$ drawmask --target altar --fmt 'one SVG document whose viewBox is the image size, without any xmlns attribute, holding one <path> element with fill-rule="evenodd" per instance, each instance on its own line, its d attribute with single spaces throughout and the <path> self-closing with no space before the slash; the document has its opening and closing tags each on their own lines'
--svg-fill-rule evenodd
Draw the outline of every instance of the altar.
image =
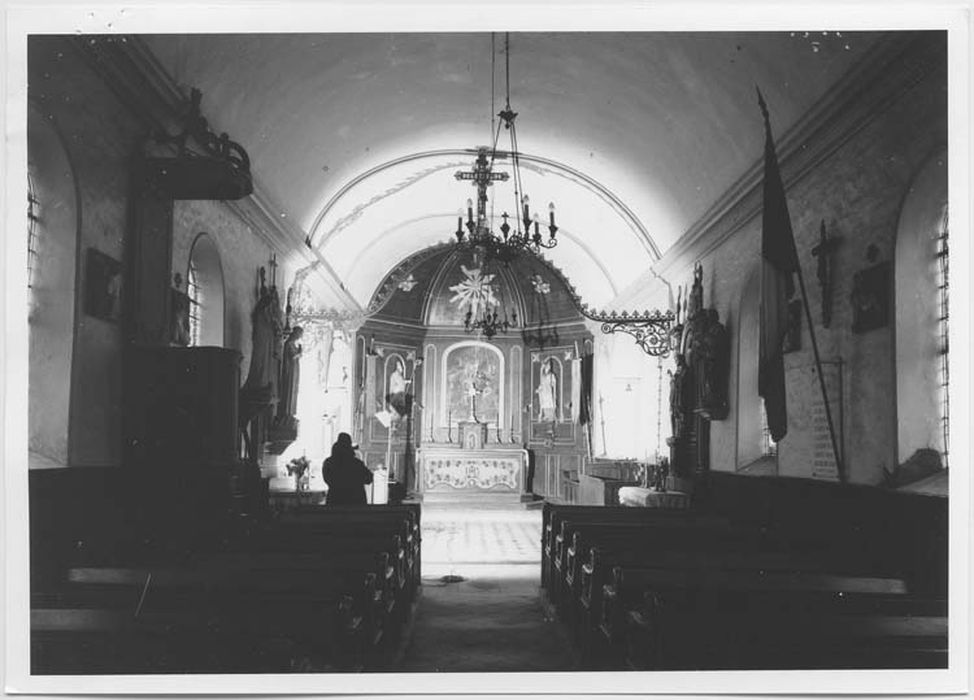
<svg viewBox="0 0 974 700">
<path fill-rule="evenodd" d="M 425 502 L 472 501 L 483 503 L 520 503 L 526 495 L 527 453 L 524 449 L 500 446 L 477 449 L 463 449 L 454 445 L 431 445 L 417 449 L 417 491 Z"/>
</svg>

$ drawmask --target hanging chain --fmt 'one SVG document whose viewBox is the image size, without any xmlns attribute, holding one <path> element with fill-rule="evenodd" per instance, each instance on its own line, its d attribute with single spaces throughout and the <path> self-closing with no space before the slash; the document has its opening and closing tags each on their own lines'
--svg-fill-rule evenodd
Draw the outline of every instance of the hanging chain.
<svg viewBox="0 0 974 700">
<path fill-rule="evenodd" d="M 657 400 L 657 420 L 656 451 L 655 458 L 657 465 L 662 454 L 661 445 L 662 404 L 663 384 L 662 378 L 663 372 L 662 357 L 657 357 L 658 373 Z"/>
</svg>

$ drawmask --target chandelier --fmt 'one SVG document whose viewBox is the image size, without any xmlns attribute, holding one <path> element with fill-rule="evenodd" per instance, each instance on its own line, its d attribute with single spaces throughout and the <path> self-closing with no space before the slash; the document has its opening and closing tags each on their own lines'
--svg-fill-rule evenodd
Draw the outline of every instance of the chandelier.
<svg viewBox="0 0 974 700">
<path fill-rule="evenodd" d="M 511 317 L 505 312 L 501 318 L 496 307 L 486 307 L 481 314 L 475 315 L 472 309 L 468 309 L 464 317 L 464 324 L 465 332 L 469 333 L 478 332 L 489 340 L 499 332 L 506 332 L 512 327 L 517 327 L 517 318 L 516 311 L 512 313 Z"/>
<path fill-rule="evenodd" d="M 549 203 L 547 231 L 543 233 L 539 215 L 531 211 L 529 198 L 523 187 L 515 121 L 518 114 L 510 107 L 510 39 L 505 33 L 505 62 L 506 100 L 504 109 L 497 114 L 500 119 L 495 130 L 492 123 L 493 145 L 478 148 L 473 170 L 455 172 L 457 181 L 470 181 L 477 189 L 476 209 L 472 198 L 466 201 L 466 212 L 459 210 L 455 235 L 457 248 L 472 250 L 475 262 L 481 259 L 485 268 L 492 260 L 508 264 L 525 251 L 539 256 L 542 251 L 556 247 L 558 227 L 555 221 L 555 205 Z M 673 311 L 615 312 L 597 311 L 588 307 L 573 292 L 571 296 L 582 316 L 599 323 L 603 334 L 625 333 L 633 337 L 639 347 L 650 356 L 663 357 L 670 353 L 670 331 L 674 318 Z M 467 333 L 479 332 L 488 339 L 517 325 L 517 315 L 497 312 L 498 302 L 469 307 L 464 319 L 464 327 Z M 505 172 L 494 172 L 495 161 L 509 159 L 513 176 L 515 212 L 520 206 L 520 216 L 512 216 L 505 210 L 501 215 L 502 223 L 496 233 L 492 230 L 488 216 L 488 189 L 495 182 L 507 182 L 511 176 Z M 498 149 L 502 127 L 509 133 L 510 147 L 506 152 Z M 492 74 L 495 53 L 492 49 Z"/>
<path fill-rule="evenodd" d="M 472 248 L 482 251 L 486 260 L 500 260 L 506 264 L 512 261 L 521 251 L 528 250 L 537 253 L 544 249 L 552 249 L 557 245 L 554 203 L 550 203 L 546 237 L 542 232 L 538 213 L 532 214 L 528 195 L 523 190 L 515 120 L 518 114 L 512 110 L 510 102 L 510 71 L 509 34 L 505 34 L 506 88 L 506 107 L 497 115 L 500 119 L 493 134 L 493 146 L 479 148 L 475 165 L 472 171 L 459 171 L 454 175 L 457 180 L 469 180 L 477 189 L 476 212 L 473 199 L 467 199 L 465 223 L 463 210 L 459 212 L 455 234 L 458 246 Z M 497 234 L 491 228 L 487 214 L 488 199 L 487 190 L 495 181 L 506 181 L 511 178 L 507 172 L 493 172 L 494 161 L 509 158 L 513 173 L 515 207 L 520 206 L 520 217 L 509 215 L 505 210 L 501 216 L 503 221 Z M 510 134 L 510 148 L 506 153 L 497 149 L 502 127 Z M 514 226 L 509 223 L 512 218 Z"/>
</svg>

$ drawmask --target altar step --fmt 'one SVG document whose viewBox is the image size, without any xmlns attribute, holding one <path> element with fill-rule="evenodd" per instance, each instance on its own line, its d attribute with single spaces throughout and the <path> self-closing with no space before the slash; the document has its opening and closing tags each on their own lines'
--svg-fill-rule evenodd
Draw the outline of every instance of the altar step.
<svg viewBox="0 0 974 700">
<path fill-rule="evenodd" d="M 527 496 L 511 494 L 467 493 L 428 493 L 408 498 L 405 502 L 413 502 L 422 503 L 424 508 L 462 508 L 476 510 L 502 510 L 519 509 L 530 510 L 543 508 L 544 500 L 541 496 Z"/>
</svg>

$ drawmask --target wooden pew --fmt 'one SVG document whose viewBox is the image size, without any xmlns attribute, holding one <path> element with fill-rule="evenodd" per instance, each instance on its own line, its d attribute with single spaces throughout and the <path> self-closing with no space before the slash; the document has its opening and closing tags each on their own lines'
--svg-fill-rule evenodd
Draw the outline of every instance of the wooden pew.
<svg viewBox="0 0 974 700">
<path fill-rule="evenodd" d="M 593 544 L 598 543 L 607 551 L 631 552 L 640 560 L 651 551 L 671 551 L 675 549 L 691 549 L 710 548 L 718 541 L 726 546 L 746 542 L 753 548 L 752 542 L 771 540 L 766 533 L 751 528 L 732 526 L 724 522 L 696 518 L 686 519 L 665 518 L 654 522 L 619 522 L 595 520 L 562 520 L 560 532 L 556 539 L 551 576 L 547 594 L 558 609 L 570 612 L 578 597 L 578 586 L 581 581 L 582 552 L 587 553 Z"/>
<path fill-rule="evenodd" d="M 216 579 L 198 571 L 158 571 L 155 582 L 144 570 L 92 569 L 73 572 L 73 583 L 53 594 L 34 594 L 32 601 L 32 667 L 36 673 L 286 672 L 295 656 L 314 655 L 317 664 L 352 665 L 359 663 L 366 650 L 367 621 L 356 615 L 344 581 L 328 590 L 319 576 L 296 582 L 293 573 Z M 365 576 L 358 596 L 363 599 L 375 598 L 375 575 Z"/>
<path fill-rule="evenodd" d="M 561 522 L 566 519 L 575 522 L 612 522 L 649 525 L 657 523 L 673 522 L 728 523 L 725 518 L 686 510 L 673 510 L 615 507 L 559 505 L 547 503 L 543 507 L 542 540 L 542 557 L 541 586 L 547 590 L 555 564 L 561 552 L 560 548 L 567 545 L 570 540 L 558 539 L 561 532 Z"/>
<path fill-rule="evenodd" d="M 420 507 L 415 504 L 403 506 L 301 508 L 278 519 L 248 522 L 244 528 L 228 528 L 199 550 L 159 540 L 162 546 L 134 547 L 121 553 L 110 549 L 96 566 L 72 568 L 58 590 L 34 591 L 32 642 L 35 646 L 37 666 L 47 672 L 63 672 L 67 666 L 85 674 L 87 666 L 98 666 L 108 672 L 139 668 L 149 671 L 228 672 L 262 669 L 269 673 L 292 670 L 282 665 L 298 653 L 314 652 L 317 666 L 354 668 L 381 657 L 380 646 L 389 644 L 410 611 L 410 604 L 420 582 Z M 178 640 L 185 653 L 161 654 L 158 650 L 168 636 Z M 106 636 L 126 640 L 114 660 L 116 644 L 99 651 Z M 222 648 L 233 648 L 234 653 L 215 653 Z"/>
<path fill-rule="evenodd" d="M 784 538 L 763 528 L 731 526 L 707 519 L 682 521 L 671 519 L 653 523 L 629 523 L 563 520 L 561 540 L 571 538 L 572 544 L 556 552 L 560 557 L 552 568 L 564 577 L 561 581 L 549 581 L 549 595 L 554 594 L 564 619 L 573 625 L 584 655 L 591 651 L 602 615 L 601 602 L 603 588 L 612 567 L 676 574 L 685 569 L 714 571 L 733 568 L 776 571 L 789 574 L 802 573 L 808 577 L 835 576 L 839 571 L 862 576 L 880 570 L 879 564 L 855 549 L 837 551 L 831 542 L 814 547 L 807 541 L 801 551 L 795 552 Z M 868 582 L 883 591 L 881 580 L 896 588 L 904 586 L 903 580 L 892 577 L 893 572 L 883 571 L 884 576 Z M 593 542 L 596 546 L 589 549 L 589 561 L 582 566 L 580 553 Z M 562 595 L 558 600 L 556 583 L 560 583 Z"/>
<path fill-rule="evenodd" d="M 803 581 L 800 575 L 776 583 L 758 579 L 753 572 L 737 572 L 718 581 L 705 577 L 694 588 L 672 588 L 664 581 L 642 591 L 643 602 L 611 605 L 612 598 L 634 598 L 637 587 L 624 588 L 621 570 L 612 584 L 606 586 L 604 614 L 600 629 L 607 644 L 618 646 L 622 636 L 627 668 L 644 670 L 705 669 L 916 668 L 944 668 L 947 662 L 947 601 L 901 593 L 871 592 L 869 584 L 846 579 L 831 587 L 819 580 Z M 627 608 L 624 622 L 617 619 L 621 608 Z M 853 593 L 826 588 L 857 588 Z M 754 589 L 748 588 L 754 581 L 761 581 Z"/>
<path fill-rule="evenodd" d="M 745 667 L 759 657 L 753 653 L 741 662 L 734 662 L 737 640 L 734 626 L 740 623 L 741 610 L 756 617 L 758 621 L 795 619 L 794 626 L 798 631 L 808 610 L 817 610 L 824 618 L 853 611 L 868 612 L 881 621 L 893 615 L 908 629 L 914 616 L 931 617 L 928 631 L 942 625 L 943 638 L 928 637 L 918 640 L 920 650 L 946 643 L 946 608 L 911 596 L 905 580 L 891 576 L 830 572 L 827 566 L 793 566 L 779 569 L 738 558 L 729 569 L 727 561 L 679 565 L 665 562 L 658 568 L 614 567 L 611 581 L 602 586 L 601 596 L 581 601 L 589 612 L 599 607 L 597 631 L 589 631 L 586 651 L 602 647 L 619 655 L 620 646 L 626 642 L 630 657 L 639 658 L 639 649 L 648 644 L 648 654 L 657 658 L 648 664 L 654 668 L 705 662 L 703 652 L 686 656 L 688 648 L 677 631 L 684 625 L 673 616 L 679 610 L 685 614 L 679 620 L 691 620 L 698 632 L 712 619 L 714 629 L 707 638 L 717 639 L 721 632 L 731 641 L 719 648 L 715 644 L 706 661 L 713 667 Z M 864 634 L 877 636 L 886 628 L 888 636 L 896 636 L 891 628 L 863 622 Z M 660 635 L 666 630 L 669 656 L 660 656 Z M 840 636 L 838 627 L 832 626 L 830 634 Z M 787 630 L 785 621 L 774 630 Z M 866 600 L 881 606 L 870 609 Z M 655 614 L 661 608 L 670 617 Z M 841 605 L 848 600 L 857 600 L 856 604 Z M 638 621 L 655 623 L 638 626 Z M 761 625 L 753 622 L 748 629 Z"/>
<path fill-rule="evenodd" d="M 278 523 L 283 525 L 298 524 L 319 527 L 334 527 L 336 531 L 345 535 L 362 527 L 374 527 L 391 519 L 400 519 L 405 517 L 400 533 L 405 549 L 407 567 L 411 575 L 410 583 L 414 590 L 421 584 L 421 513 L 419 504 L 399 504 L 397 505 L 303 507 L 285 514 Z"/>
</svg>

